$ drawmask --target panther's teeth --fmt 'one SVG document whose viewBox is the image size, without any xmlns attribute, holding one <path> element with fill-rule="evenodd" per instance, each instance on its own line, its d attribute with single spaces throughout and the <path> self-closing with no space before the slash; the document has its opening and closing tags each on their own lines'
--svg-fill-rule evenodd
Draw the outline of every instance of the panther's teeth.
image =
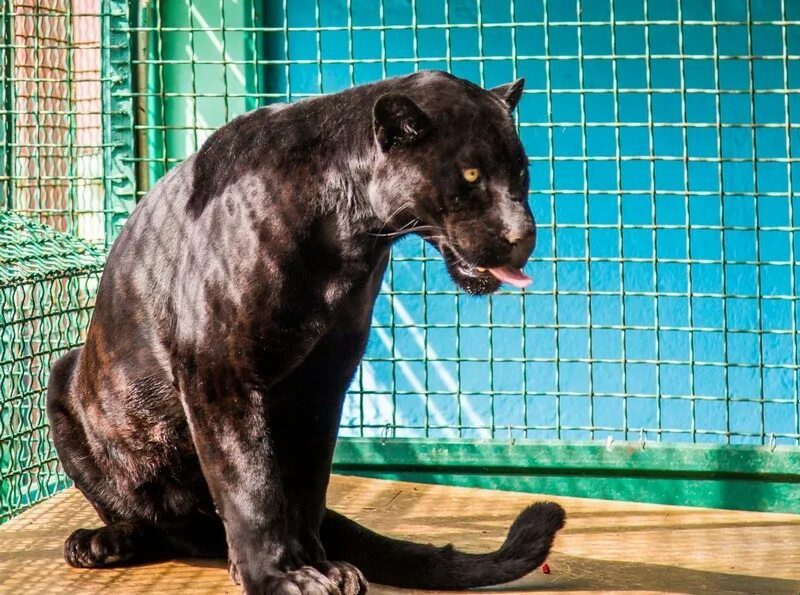
<svg viewBox="0 0 800 595">
<path fill-rule="evenodd" d="M 487 271 L 487 269 L 482 267 L 476 267 L 476 269 L 477 271 L 482 273 Z"/>
</svg>

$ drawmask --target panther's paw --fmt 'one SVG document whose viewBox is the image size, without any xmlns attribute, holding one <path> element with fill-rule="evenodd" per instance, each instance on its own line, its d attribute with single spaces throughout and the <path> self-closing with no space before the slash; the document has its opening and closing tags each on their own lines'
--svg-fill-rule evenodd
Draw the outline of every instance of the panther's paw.
<svg viewBox="0 0 800 595">
<path fill-rule="evenodd" d="M 346 562 L 341 562 L 323 561 L 314 566 L 338 586 L 339 590 L 342 595 L 364 595 L 368 590 L 368 583 L 361 571 L 353 565 Z"/>
<path fill-rule="evenodd" d="M 340 595 L 341 591 L 335 582 L 327 577 L 320 571 L 310 566 L 304 566 L 295 570 L 287 572 L 281 575 L 269 578 L 259 592 L 265 595 Z"/>
<path fill-rule="evenodd" d="M 119 565 L 131 560 L 136 554 L 134 543 L 127 531 L 118 529 L 114 524 L 97 529 L 79 529 L 72 533 L 64 545 L 64 558 L 69 565 L 78 568 L 95 568 Z"/>
</svg>

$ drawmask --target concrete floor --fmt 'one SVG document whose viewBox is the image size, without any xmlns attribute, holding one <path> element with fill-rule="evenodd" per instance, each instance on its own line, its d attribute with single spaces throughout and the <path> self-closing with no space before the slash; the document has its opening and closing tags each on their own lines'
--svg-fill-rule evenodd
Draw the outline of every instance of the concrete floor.
<svg viewBox="0 0 800 595">
<path fill-rule="evenodd" d="M 548 498 L 559 502 L 567 509 L 568 523 L 558 538 L 549 561 L 551 575 L 537 571 L 516 582 L 496 588 L 481 589 L 485 592 L 598 593 L 800 593 L 800 515 L 737 512 L 567 498 Z M 19 594 L 104 593 L 125 594 L 237 594 L 240 590 L 231 583 L 223 561 L 183 560 L 126 569 L 88 570 L 69 569 L 61 555 L 63 540 L 76 528 L 97 526 L 99 521 L 90 505 L 74 490 L 67 490 L 0 526 L 0 593 Z M 330 506 L 376 530 L 398 537 L 440 544 L 451 542 L 463 549 L 476 552 L 495 549 L 503 539 L 507 528 L 519 510 L 542 496 L 334 476 L 329 495 Z M 371 594 L 409 593 L 413 592 L 371 585 Z"/>
</svg>

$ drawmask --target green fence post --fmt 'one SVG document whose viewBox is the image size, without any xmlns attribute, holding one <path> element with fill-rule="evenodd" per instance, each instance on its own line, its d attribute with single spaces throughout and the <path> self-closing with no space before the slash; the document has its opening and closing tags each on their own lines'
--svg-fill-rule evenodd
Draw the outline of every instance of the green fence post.
<svg viewBox="0 0 800 595">
<path fill-rule="evenodd" d="M 133 114 L 129 16 L 127 0 L 102 0 L 102 79 L 103 127 L 104 204 L 105 216 L 105 239 L 107 247 L 113 242 L 135 205 L 135 190 L 133 160 Z"/>
<path fill-rule="evenodd" d="M 13 151 L 11 144 L 13 142 L 14 118 L 13 66 L 14 62 L 13 37 L 13 20 L 11 11 L 7 1 L 3 0 L 2 6 L 3 10 L 0 16 L 0 26 L 2 26 L 2 34 L 0 40 L 3 50 L 0 54 L 0 70 L 2 78 L 2 84 L 0 84 L 0 105 L 5 117 L 1 119 L 3 123 L 0 127 L 0 163 L 2 163 L 2 177 L 0 177 L 0 208 L 10 209 L 12 205 L 12 186 L 14 168 Z"/>
</svg>

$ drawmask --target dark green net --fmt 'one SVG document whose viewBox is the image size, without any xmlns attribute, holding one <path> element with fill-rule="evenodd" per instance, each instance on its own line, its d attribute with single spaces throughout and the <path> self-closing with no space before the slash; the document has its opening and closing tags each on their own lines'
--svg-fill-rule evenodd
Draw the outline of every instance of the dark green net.
<svg viewBox="0 0 800 595">
<path fill-rule="evenodd" d="M 89 321 L 104 257 L 103 251 L 84 241 L 14 213 L 0 211 L 0 521 L 7 520 L 12 514 L 60 490 L 68 481 L 57 462 L 55 451 L 49 439 L 46 415 L 46 387 L 50 366 L 69 349 L 81 344 Z"/>
</svg>

